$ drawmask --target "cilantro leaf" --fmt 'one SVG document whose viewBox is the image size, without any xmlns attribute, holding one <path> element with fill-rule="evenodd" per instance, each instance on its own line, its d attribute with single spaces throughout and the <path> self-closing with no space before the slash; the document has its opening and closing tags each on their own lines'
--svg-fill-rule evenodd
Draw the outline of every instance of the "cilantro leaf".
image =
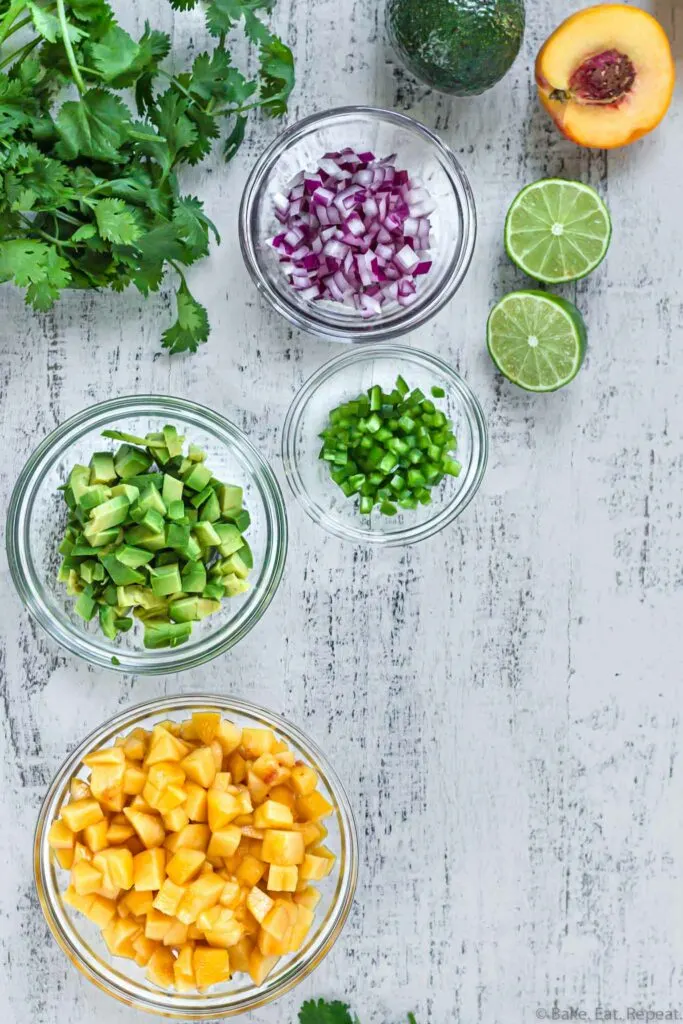
<svg viewBox="0 0 683 1024">
<path fill-rule="evenodd" d="M 130 122 L 130 112 L 124 102 L 112 93 L 102 89 L 92 89 L 85 93 L 79 101 L 68 101 L 63 104 L 57 116 L 56 126 L 60 141 L 56 149 L 58 155 L 67 160 L 73 160 L 80 155 L 108 162 L 116 162 L 121 160 L 120 148 L 127 139 Z"/>
<path fill-rule="evenodd" d="M 241 115 L 236 118 L 234 127 L 232 131 L 225 141 L 223 150 L 225 160 L 228 161 L 232 159 L 238 150 L 244 139 L 246 130 L 247 118 Z"/>
<path fill-rule="evenodd" d="M 140 53 L 140 49 L 138 45 L 129 34 L 117 25 L 112 24 L 102 39 L 88 48 L 92 62 L 99 71 L 105 81 L 111 83 L 123 77 L 134 67 Z M 126 81 L 120 84 L 132 84 Z"/>
<path fill-rule="evenodd" d="M 0 243 L 0 281 L 13 280 L 19 286 L 28 288 L 26 299 L 39 310 L 49 309 L 59 294 L 60 290 L 68 285 L 71 280 L 68 263 L 57 251 L 56 247 L 33 239 L 14 239 Z"/>
<path fill-rule="evenodd" d="M 117 244 L 128 245 L 136 241 L 143 233 L 136 211 L 122 200 L 117 198 L 107 198 L 97 202 L 94 206 L 95 216 L 100 235 L 107 240 Z"/>
<path fill-rule="evenodd" d="M 260 44 L 267 42 L 271 37 L 271 33 L 261 20 L 254 14 L 258 10 L 264 10 L 269 13 L 273 7 L 273 0 L 212 0 L 207 9 L 207 23 L 210 31 L 214 36 L 229 32 L 243 17 L 246 35 L 253 42 Z"/>
<path fill-rule="evenodd" d="M 68 263 L 58 252 L 55 246 L 47 246 L 48 251 L 43 264 L 45 275 L 41 280 L 32 282 L 28 287 L 26 293 L 26 302 L 38 311 L 48 311 L 59 297 L 61 290 L 69 285 L 73 279 L 68 267 Z"/>
<path fill-rule="evenodd" d="M 12 138 L 19 128 L 30 123 L 32 114 L 37 112 L 37 108 L 32 104 L 27 104 L 24 89 L 22 82 L 14 80 L 3 74 L 0 78 L 0 138 Z"/>
<path fill-rule="evenodd" d="M 199 54 L 194 61 L 191 74 L 183 83 L 192 94 L 203 100 L 241 105 L 256 91 L 257 86 L 256 82 L 249 82 L 239 70 L 231 64 L 230 54 L 222 47 L 217 47 L 211 56 L 207 53 Z"/>
<path fill-rule="evenodd" d="M 186 196 L 179 199 L 176 204 L 173 215 L 173 222 L 176 226 L 178 233 L 185 243 L 193 260 L 197 259 L 208 254 L 209 244 L 209 231 L 213 232 L 216 241 L 220 244 L 220 237 L 215 226 L 204 214 L 202 204 L 196 197 Z"/>
<path fill-rule="evenodd" d="M 260 72 L 261 84 L 260 95 L 263 108 L 270 117 L 280 116 L 286 112 L 288 98 L 294 87 L 295 83 L 294 62 L 292 52 L 281 40 L 274 36 L 262 46 L 260 54 Z"/>
<path fill-rule="evenodd" d="M 311 1000 L 304 1003 L 299 1012 L 299 1024 L 358 1024 L 358 1018 L 352 1017 L 348 1005 L 338 1001 L 328 1002 L 322 999 L 315 1001 Z"/>
<path fill-rule="evenodd" d="M 210 331 L 206 310 L 190 293 L 185 282 L 183 280 L 176 294 L 178 318 L 174 324 L 163 333 L 162 340 L 162 345 L 172 353 L 177 353 L 185 351 L 195 352 L 199 344 L 206 341 Z"/>
<path fill-rule="evenodd" d="M 54 43 L 62 36 L 62 27 L 58 18 L 31 0 L 28 0 L 27 5 L 35 28 L 39 35 L 49 42 Z M 87 34 L 83 31 L 67 22 L 67 29 L 68 37 L 72 42 L 76 42 Z"/>
</svg>

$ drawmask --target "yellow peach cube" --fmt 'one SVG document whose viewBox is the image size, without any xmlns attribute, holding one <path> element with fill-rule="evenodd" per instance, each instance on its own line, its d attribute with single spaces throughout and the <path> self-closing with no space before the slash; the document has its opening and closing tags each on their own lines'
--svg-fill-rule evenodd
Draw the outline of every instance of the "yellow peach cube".
<svg viewBox="0 0 683 1024">
<path fill-rule="evenodd" d="M 123 786 L 124 795 L 135 796 L 142 793 L 147 780 L 147 776 L 145 772 L 138 767 L 129 765 L 124 769 Z"/>
<path fill-rule="evenodd" d="M 294 831 L 276 830 L 268 829 L 265 834 L 262 851 L 263 861 L 280 866 L 289 866 L 301 864 L 304 859 L 305 849 L 302 833 Z"/>
<path fill-rule="evenodd" d="M 266 869 L 267 865 L 249 854 L 243 858 L 236 871 L 236 878 L 242 886 L 249 887 L 253 887 L 260 881 Z"/>
<path fill-rule="evenodd" d="M 48 835 L 48 843 L 53 850 L 73 850 L 75 843 L 75 835 L 62 820 L 55 820 L 51 826 Z"/>
<path fill-rule="evenodd" d="M 95 897 L 94 895 L 89 895 L 85 896 L 77 893 L 73 886 L 69 886 L 64 892 L 62 897 L 65 904 L 72 907 L 87 916 Z"/>
<path fill-rule="evenodd" d="M 232 856 L 236 851 L 241 842 L 242 834 L 242 830 L 238 827 L 234 825 L 228 825 L 223 828 L 216 831 L 212 834 L 207 851 L 207 856 L 211 858 L 224 858 Z"/>
<path fill-rule="evenodd" d="M 298 797 L 296 804 L 297 813 L 300 818 L 306 820 L 318 820 L 332 813 L 334 808 L 317 790 L 309 795 Z"/>
<path fill-rule="evenodd" d="M 201 912 L 215 906 L 218 902 L 225 884 L 224 880 L 214 873 L 208 873 L 202 875 L 187 887 L 176 911 L 176 917 L 185 924 L 194 924 Z"/>
<path fill-rule="evenodd" d="M 132 940 L 132 947 L 135 954 L 134 960 L 139 967 L 146 967 L 154 952 L 159 948 L 156 942 L 147 938 L 144 934 L 140 934 L 136 938 Z"/>
<path fill-rule="evenodd" d="M 95 895 L 87 911 L 84 911 L 86 917 L 102 929 L 108 925 L 116 915 L 116 905 L 114 901 L 98 895 Z"/>
<path fill-rule="evenodd" d="M 229 721 L 222 718 L 215 736 L 221 746 L 224 756 L 228 756 L 239 747 L 242 737 L 242 730 Z"/>
<path fill-rule="evenodd" d="M 158 890 L 163 883 L 165 876 L 166 852 L 161 848 L 153 848 L 137 854 L 133 859 L 133 867 L 134 887 L 137 892 L 146 892 Z"/>
<path fill-rule="evenodd" d="M 188 779 L 205 788 L 209 788 L 214 781 L 217 770 L 212 750 L 207 745 L 194 750 L 183 759 L 181 765 Z"/>
<path fill-rule="evenodd" d="M 159 946 L 154 952 L 148 962 L 147 967 L 147 977 L 154 984 L 162 988 L 172 988 L 174 984 L 174 958 L 169 950 Z"/>
<path fill-rule="evenodd" d="M 188 926 L 179 921 L 175 920 L 164 936 L 162 941 L 164 946 L 176 947 L 184 945 L 188 940 Z"/>
<path fill-rule="evenodd" d="M 79 862 L 73 867 L 71 875 L 71 883 L 76 892 L 80 895 L 85 895 L 94 894 L 102 887 L 102 873 L 90 863 L 84 860 Z"/>
<path fill-rule="evenodd" d="M 253 982 L 257 986 L 262 985 L 268 975 L 272 970 L 277 962 L 278 956 L 264 956 L 258 948 L 253 948 L 249 954 L 248 963 L 249 965 L 248 970 Z"/>
<path fill-rule="evenodd" d="M 269 870 L 267 881 L 267 888 L 269 891 L 292 892 L 296 891 L 298 879 L 298 869 L 293 866 L 284 867 L 271 864 Z"/>
<path fill-rule="evenodd" d="M 83 757 L 83 764 L 89 767 L 115 765 L 125 764 L 125 754 L 122 746 L 114 746 L 109 748 L 105 748 L 93 752 Z"/>
<path fill-rule="evenodd" d="M 165 831 L 161 820 L 156 816 L 138 811 L 132 811 L 128 808 L 124 808 L 124 813 L 145 847 L 149 849 L 156 847 L 162 846 L 166 837 Z"/>
<path fill-rule="evenodd" d="M 321 893 L 312 886 L 306 885 L 304 888 L 296 892 L 293 898 L 295 903 L 307 907 L 311 912 L 315 910 L 321 898 Z"/>
<path fill-rule="evenodd" d="M 230 979 L 229 955 L 227 950 L 214 948 L 207 946 L 198 946 L 194 948 L 193 959 L 193 966 L 196 985 L 201 990 Z"/>
<path fill-rule="evenodd" d="M 166 867 L 166 873 L 171 880 L 178 885 L 184 885 L 189 882 L 197 875 L 205 860 L 205 855 L 202 851 L 189 848 L 180 848 L 169 861 Z"/>
<path fill-rule="evenodd" d="M 314 880 L 318 881 L 329 875 L 332 870 L 334 864 L 334 860 L 324 856 L 315 855 L 307 852 L 299 871 L 301 880 Z"/>
<path fill-rule="evenodd" d="M 208 746 L 216 736 L 220 727 L 221 721 L 221 717 L 219 713 L 211 712 L 194 712 L 191 719 L 193 729 L 196 736 L 202 743 Z"/>
<path fill-rule="evenodd" d="M 247 897 L 246 906 L 255 919 L 261 924 L 265 918 L 274 906 L 274 902 L 266 892 L 254 885 Z"/>
<path fill-rule="evenodd" d="M 294 820 L 291 810 L 286 806 L 273 800 L 267 800 L 254 810 L 253 822 L 255 827 L 261 829 L 285 829 L 291 826 Z"/>
<path fill-rule="evenodd" d="M 271 729 L 246 728 L 242 730 L 241 747 L 241 752 L 246 759 L 256 759 L 262 755 L 271 751 L 277 742 L 274 734 Z"/>
<path fill-rule="evenodd" d="M 271 788 L 268 795 L 269 799 L 285 805 L 292 811 L 295 805 L 295 793 L 285 784 L 280 784 Z"/>
<path fill-rule="evenodd" d="M 155 941 L 163 942 L 164 937 L 169 930 L 175 923 L 174 919 L 153 908 L 146 914 L 145 933 L 146 937 Z"/>
<path fill-rule="evenodd" d="M 73 866 L 74 860 L 74 849 L 54 849 L 53 854 L 61 868 L 68 870 Z"/>
<path fill-rule="evenodd" d="M 104 819 L 104 814 L 98 802 L 93 798 L 87 798 L 82 800 L 73 801 L 62 807 L 61 816 L 63 821 L 71 832 L 79 832 L 91 825 L 96 824 Z"/>
<path fill-rule="evenodd" d="M 125 760 L 121 748 L 114 748 L 121 751 L 121 761 L 117 763 L 96 764 L 92 769 L 89 784 L 93 796 L 103 808 L 114 812 L 121 811 L 125 802 L 124 784 L 125 770 Z"/>
<path fill-rule="evenodd" d="M 231 774 L 234 784 L 240 784 L 245 780 L 247 775 L 247 767 L 245 759 L 241 755 L 237 749 L 228 757 L 228 768 Z"/>
<path fill-rule="evenodd" d="M 235 796 L 229 793 L 215 790 L 209 790 L 207 797 L 208 820 L 210 831 L 215 832 L 222 829 L 236 818 L 240 813 L 241 808 Z"/>
<path fill-rule="evenodd" d="M 308 796 L 315 791 L 318 783 L 318 777 L 316 771 L 308 765 L 298 763 L 294 765 L 291 770 L 290 784 L 295 793 L 299 796 Z"/>
<path fill-rule="evenodd" d="M 93 858 L 93 865 L 101 872 L 106 884 L 110 884 L 115 888 L 127 890 L 132 888 L 134 879 L 134 867 L 133 856 L 127 848 L 109 848 L 96 854 Z"/>
<path fill-rule="evenodd" d="M 166 813 L 162 814 L 162 821 L 167 832 L 179 832 L 188 824 L 190 820 L 184 805 L 181 805 Z"/>
<path fill-rule="evenodd" d="M 189 752 L 188 746 L 180 739 L 161 726 L 157 726 L 153 730 L 148 752 L 144 762 L 146 767 L 165 761 L 181 761 Z"/>
<path fill-rule="evenodd" d="M 185 887 L 178 885 L 168 877 L 163 883 L 156 896 L 153 905 L 155 909 L 169 916 L 174 916 L 187 890 Z"/>
<path fill-rule="evenodd" d="M 190 820 L 191 821 L 202 823 L 207 821 L 207 794 L 205 789 L 197 783 L 193 782 L 185 782 L 185 788 L 187 795 L 187 799 L 184 806 Z"/>
</svg>

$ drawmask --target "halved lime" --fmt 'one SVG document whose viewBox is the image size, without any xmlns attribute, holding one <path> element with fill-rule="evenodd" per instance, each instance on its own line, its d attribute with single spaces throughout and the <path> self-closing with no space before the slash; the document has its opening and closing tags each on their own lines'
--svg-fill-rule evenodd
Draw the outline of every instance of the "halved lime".
<svg viewBox="0 0 683 1024">
<path fill-rule="evenodd" d="M 569 383 L 578 373 L 585 354 L 587 334 L 583 318 L 574 304 L 563 298 L 540 291 L 529 290 L 513 292 L 503 297 L 490 313 L 487 326 L 487 343 L 490 355 L 497 367 L 508 380 L 529 391 L 540 392 L 554 391 Z"/>
<path fill-rule="evenodd" d="M 505 246 L 510 259 L 529 276 L 546 283 L 558 283 L 572 281 L 587 275 L 603 260 L 610 243 L 612 227 L 609 213 L 603 201 L 594 189 L 580 182 L 552 178 L 540 180 L 527 186 L 517 195 L 508 212 L 505 225 Z"/>
</svg>

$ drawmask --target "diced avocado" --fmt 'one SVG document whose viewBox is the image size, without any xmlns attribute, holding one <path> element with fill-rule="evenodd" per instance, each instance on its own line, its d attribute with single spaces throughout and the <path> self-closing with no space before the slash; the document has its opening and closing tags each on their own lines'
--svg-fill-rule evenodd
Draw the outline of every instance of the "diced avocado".
<svg viewBox="0 0 683 1024">
<path fill-rule="evenodd" d="M 225 588 L 221 582 L 216 581 L 207 583 L 201 593 L 203 598 L 219 601 L 225 596 Z"/>
<path fill-rule="evenodd" d="M 178 435 L 176 428 L 172 425 L 166 425 L 163 429 L 163 436 L 165 444 L 171 458 L 181 456 L 183 449 L 184 437 Z"/>
<path fill-rule="evenodd" d="M 144 639 L 144 646 L 149 649 L 158 649 L 168 647 L 175 647 L 185 642 L 191 634 L 192 623 L 172 623 L 159 619 L 150 619 L 145 622 Z"/>
<path fill-rule="evenodd" d="M 166 602 L 163 598 L 155 596 L 150 587 L 144 586 L 117 587 L 118 606 L 122 608 L 137 607 L 141 607 L 148 611 L 153 611 L 156 613 L 166 608 Z"/>
<path fill-rule="evenodd" d="M 223 577 L 223 581 L 225 588 L 225 592 L 228 597 L 233 597 L 248 590 L 249 586 L 248 582 L 233 573 L 230 573 Z"/>
<path fill-rule="evenodd" d="M 82 580 L 87 584 L 93 582 L 94 578 L 94 569 L 97 564 L 94 559 L 86 559 L 80 563 L 77 570 Z"/>
<path fill-rule="evenodd" d="M 188 451 L 188 459 L 193 462 L 203 462 L 206 458 L 206 453 L 196 445 L 192 443 L 190 443 Z"/>
<path fill-rule="evenodd" d="M 69 475 L 67 486 L 73 496 L 74 501 L 77 502 L 81 495 L 90 484 L 90 467 L 76 464 L 72 469 Z"/>
<path fill-rule="evenodd" d="M 90 510 L 106 502 L 112 496 L 110 488 L 102 484 L 95 484 L 87 487 L 80 495 L 77 502 L 79 507 L 86 510 Z"/>
<path fill-rule="evenodd" d="M 127 632 L 132 628 L 133 624 L 133 619 L 129 617 L 117 617 L 115 620 L 115 625 L 118 631 L 123 632 Z"/>
<path fill-rule="evenodd" d="M 138 487 L 129 483 L 124 484 L 118 484 L 114 487 L 111 488 L 111 497 L 115 496 L 124 495 L 132 506 L 138 499 L 141 492 Z"/>
<path fill-rule="evenodd" d="M 125 538 L 127 542 L 135 546 L 142 547 L 150 551 L 158 551 L 162 549 L 166 546 L 165 530 L 161 533 L 154 533 L 146 527 L 141 525 L 136 525 L 125 530 Z"/>
<path fill-rule="evenodd" d="M 247 541 L 243 537 L 243 546 L 236 552 L 242 561 L 249 569 L 253 569 L 253 555 L 250 547 Z"/>
<path fill-rule="evenodd" d="M 74 541 L 67 536 L 65 536 L 58 548 L 59 553 L 66 556 L 70 555 L 72 553 L 74 546 Z"/>
<path fill-rule="evenodd" d="M 177 562 L 172 564 L 149 568 L 150 581 L 153 592 L 157 597 L 162 596 L 166 596 L 183 591 L 182 587 L 179 569 Z"/>
<path fill-rule="evenodd" d="M 157 553 L 154 562 L 154 567 L 176 563 L 178 562 L 178 552 L 171 550 L 166 550 L 164 549 Z"/>
<path fill-rule="evenodd" d="M 199 620 L 199 614 L 198 609 L 199 597 L 185 597 L 181 599 L 170 602 L 168 608 L 170 618 L 175 622 L 189 622 Z"/>
<path fill-rule="evenodd" d="M 220 519 L 221 515 L 220 506 L 218 499 L 215 492 L 212 487 L 211 493 L 202 508 L 202 519 L 209 522 L 215 522 Z"/>
<path fill-rule="evenodd" d="M 74 596 L 81 593 L 83 589 L 83 585 L 77 572 L 73 569 L 69 570 L 66 582 L 66 588 L 68 596 Z"/>
<path fill-rule="evenodd" d="M 118 604 L 118 599 L 117 588 L 112 584 L 110 584 L 104 588 L 101 595 L 102 599 L 105 603 L 114 607 Z"/>
<path fill-rule="evenodd" d="M 72 564 L 71 566 L 65 558 L 60 565 L 57 575 L 57 578 L 59 582 L 67 583 L 70 577 L 70 573 L 74 570 Z"/>
<path fill-rule="evenodd" d="M 159 512 L 154 509 L 148 509 L 145 513 L 139 525 L 153 534 L 158 535 L 164 535 L 166 527 L 163 516 Z"/>
<path fill-rule="evenodd" d="M 91 485 L 96 484 L 109 484 L 117 482 L 117 475 L 114 464 L 113 454 L 110 452 L 95 452 L 91 458 L 90 463 L 90 476 L 89 481 Z"/>
<path fill-rule="evenodd" d="M 247 579 L 249 572 L 249 568 L 245 563 L 237 552 L 221 562 L 223 569 L 222 575 L 224 576 L 233 573 L 242 579 Z"/>
<path fill-rule="evenodd" d="M 96 603 L 91 593 L 88 592 L 89 588 L 86 588 L 80 595 L 74 606 L 75 613 L 88 622 L 91 618 L 92 619 L 97 609 Z"/>
<path fill-rule="evenodd" d="M 241 533 L 245 533 L 251 523 L 251 518 L 249 513 L 245 508 L 234 514 L 228 515 L 224 517 L 235 524 Z"/>
<path fill-rule="evenodd" d="M 117 475 L 124 480 L 129 480 L 133 477 L 146 472 L 151 466 L 153 461 L 151 456 L 144 450 L 133 446 L 129 444 L 122 444 L 115 455 L 114 462 Z"/>
<path fill-rule="evenodd" d="M 197 605 L 198 618 L 202 619 L 220 610 L 221 605 L 220 601 L 202 598 L 198 598 Z"/>
<path fill-rule="evenodd" d="M 194 491 L 200 492 L 206 488 L 212 478 L 212 472 L 202 463 L 191 463 L 189 468 L 183 476 L 183 480 L 186 486 Z"/>
<path fill-rule="evenodd" d="M 91 511 L 89 520 L 84 528 L 84 534 L 89 540 L 93 536 L 111 528 L 119 525 L 126 520 L 130 506 L 126 497 L 122 495 L 117 495 L 99 505 Z"/>
<path fill-rule="evenodd" d="M 220 506 L 222 516 L 231 511 L 238 512 L 241 510 L 243 503 L 243 489 L 238 486 L 220 483 L 215 489 Z"/>
<path fill-rule="evenodd" d="M 167 519 L 173 521 L 183 520 L 185 516 L 185 507 L 182 500 L 175 500 L 168 503 L 167 514 Z"/>
<path fill-rule="evenodd" d="M 215 493 L 213 489 L 209 484 L 206 487 L 193 496 L 190 500 L 192 506 L 197 509 Z"/>
<path fill-rule="evenodd" d="M 167 545 L 171 548 L 182 553 L 184 552 L 190 538 L 191 533 L 189 525 L 183 525 L 175 523 L 170 523 L 167 528 Z"/>
<path fill-rule="evenodd" d="M 142 548 L 124 544 L 116 550 L 115 555 L 118 561 L 124 565 L 134 569 L 138 568 L 149 563 L 154 556 L 152 552 Z"/>
<path fill-rule="evenodd" d="M 103 633 L 111 640 L 115 639 L 118 631 L 115 623 L 116 615 L 113 607 L 107 604 L 99 605 L 99 623 Z"/>
<path fill-rule="evenodd" d="M 204 564 L 200 561 L 188 561 L 182 571 L 181 578 L 182 588 L 184 592 L 191 593 L 203 593 L 206 586 L 206 570 Z"/>
<path fill-rule="evenodd" d="M 221 538 L 211 522 L 202 520 L 197 523 L 195 527 L 195 535 L 200 544 L 206 547 L 218 547 L 221 543 Z"/>
<path fill-rule="evenodd" d="M 151 509 L 157 512 L 162 516 L 166 515 L 167 508 L 161 494 L 154 484 L 150 484 L 143 489 L 136 503 L 135 509 L 145 512 Z"/>
<path fill-rule="evenodd" d="M 162 498 L 167 508 L 173 502 L 181 501 L 182 499 L 184 486 L 183 481 L 169 474 L 164 474 L 162 489 Z"/>
<path fill-rule="evenodd" d="M 202 549 L 199 543 L 195 537 L 191 535 L 187 544 L 184 554 L 188 560 L 193 561 L 200 559 L 202 554 Z"/>
<path fill-rule="evenodd" d="M 199 517 L 197 511 L 189 506 L 185 506 L 185 518 L 187 522 L 191 527 L 197 522 Z"/>
<path fill-rule="evenodd" d="M 240 549 L 243 545 L 244 541 L 240 532 L 234 524 L 230 523 L 216 523 L 214 527 L 215 531 L 219 538 L 219 545 L 218 550 L 223 557 L 228 557 Z"/>
<path fill-rule="evenodd" d="M 117 586 L 125 586 L 138 583 L 143 583 L 147 580 L 144 575 L 135 569 L 121 563 L 115 554 L 107 554 L 102 557 L 102 562 L 113 583 Z"/>
<path fill-rule="evenodd" d="M 146 442 L 145 438 L 125 432 L 114 429 L 106 429 L 101 432 L 102 437 L 125 442 L 134 445 L 140 445 L 145 446 Z"/>
<path fill-rule="evenodd" d="M 89 543 L 92 548 L 102 548 L 117 543 L 121 535 L 121 531 L 119 527 L 114 527 L 102 531 L 87 538 Z"/>
<path fill-rule="evenodd" d="M 164 473 L 158 472 L 150 472 L 144 474 L 126 478 L 129 485 L 137 487 L 140 492 L 151 483 L 158 489 L 162 489 Z"/>
</svg>

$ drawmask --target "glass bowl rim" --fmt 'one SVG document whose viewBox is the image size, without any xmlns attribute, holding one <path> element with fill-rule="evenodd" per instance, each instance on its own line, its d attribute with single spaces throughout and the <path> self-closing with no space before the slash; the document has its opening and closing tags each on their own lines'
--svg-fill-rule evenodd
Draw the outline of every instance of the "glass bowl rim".
<svg viewBox="0 0 683 1024">
<path fill-rule="evenodd" d="M 388 547 L 397 547 L 422 541 L 436 534 L 456 519 L 470 503 L 480 487 L 487 466 L 489 446 L 487 423 L 480 402 L 466 381 L 439 357 L 425 351 L 405 345 L 382 345 L 358 347 L 334 357 L 325 363 L 308 378 L 297 393 L 288 409 L 282 431 L 282 458 L 286 478 L 292 492 L 311 519 L 330 533 L 345 540 Z M 462 402 L 473 437 L 472 462 L 476 461 L 472 477 L 462 489 L 433 516 L 418 524 L 390 533 L 374 533 L 345 525 L 333 519 L 325 509 L 312 499 L 299 471 L 296 450 L 297 433 L 303 416 L 313 395 L 319 388 L 349 366 L 375 359 L 407 359 L 427 369 L 431 368 L 448 380 Z"/>
<path fill-rule="evenodd" d="M 41 908 L 53 938 L 68 958 L 85 977 L 104 992 L 129 1006 L 159 1015 L 186 1020 L 218 1019 L 251 1011 L 282 996 L 310 974 L 327 955 L 338 938 L 351 910 L 357 885 L 359 856 L 357 827 L 351 805 L 343 785 L 322 749 L 301 729 L 278 714 L 242 698 L 195 692 L 161 697 L 130 706 L 107 720 L 91 732 L 62 761 L 41 804 L 34 834 L 33 849 L 34 876 Z M 48 880 L 50 862 L 47 834 L 56 811 L 66 796 L 67 785 L 85 755 L 122 730 L 149 717 L 198 707 L 215 709 L 227 714 L 241 714 L 269 726 L 281 738 L 294 740 L 325 782 L 336 803 L 341 847 L 337 888 L 310 952 L 299 963 L 284 966 L 284 974 L 242 995 L 232 1004 L 188 1007 L 163 1004 L 164 991 L 160 990 L 159 1002 L 155 1005 L 142 996 L 121 986 L 116 989 L 95 967 L 76 929 L 65 927 L 66 914 L 56 903 Z"/>
<path fill-rule="evenodd" d="M 404 113 L 367 105 L 347 105 L 306 116 L 288 127 L 262 152 L 248 176 L 241 199 L 238 219 L 240 246 L 245 265 L 256 287 L 268 300 L 273 308 L 289 322 L 298 328 L 317 335 L 326 340 L 360 343 L 395 339 L 425 324 L 449 302 L 464 280 L 472 260 L 477 234 L 477 217 L 474 196 L 468 177 L 452 150 L 437 134 L 419 121 Z M 404 309 L 401 315 L 388 324 L 374 324 L 371 319 L 353 321 L 347 326 L 329 321 L 324 310 L 303 309 L 281 296 L 261 269 L 256 254 L 258 239 L 254 238 L 251 229 L 252 214 L 268 173 L 276 166 L 283 152 L 314 128 L 326 122 L 351 115 L 379 119 L 413 132 L 438 151 L 460 208 L 462 219 L 462 239 L 453 257 L 443 286 L 426 301 L 417 301 Z"/>
<path fill-rule="evenodd" d="M 150 675 L 172 673 L 200 666 L 226 651 L 246 636 L 263 615 L 275 595 L 283 575 L 288 545 L 288 529 L 285 502 L 280 486 L 270 465 L 240 428 L 222 415 L 194 401 L 172 396 L 148 394 L 132 394 L 106 400 L 87 407 L 67 418 L 45 437 L 31 453 L 23 467 L 12 490 L 7 513 L 6 546 L 10 573 L 22 603 L 50 637 L 70 652 L 99 667 L 133 674 Z M 238 614 L 235 630 L 227 624 L 207 636 L 199 649 L 178 647 L 174 649 L 175 657 L 165 657 L 160 661 L 123 649 L 117 655 L 118 663 L 111 663 L 111 654 L 96 649 L 85 632 L 79 633 L 73 625 L 67 626 L 54 617 L 41 596 L 42 587 L 33 570 L 29 534 L 33 505 L 40 486 L 39 470 L 54 457 L 55 450 L 66 442 L 63 454 L 86 433 L 104 423 L 114 414 L 124 416 L 147 415 L 196 417 L 216 429 L 224 446 L 234 445 L 250 465 L 253 480 L 257 485 L 266 516 L 266 576 L 248 614 Z"/>
</svg>

